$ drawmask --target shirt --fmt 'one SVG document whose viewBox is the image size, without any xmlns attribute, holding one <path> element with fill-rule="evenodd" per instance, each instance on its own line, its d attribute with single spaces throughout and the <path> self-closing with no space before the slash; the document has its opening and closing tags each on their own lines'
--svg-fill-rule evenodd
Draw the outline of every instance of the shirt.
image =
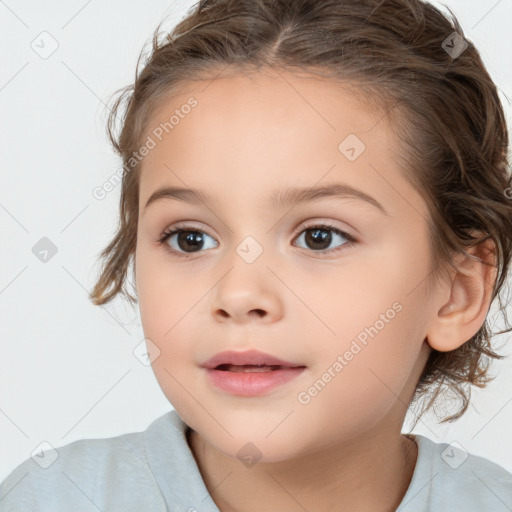
<svg viewBox="0 0 512 512">
<path fill-rule="evenodd" d="M 118 512 L 219 512 L 206 487 L 186 438 L 187 426 L 174 409 L 153 421 L 145 431 L 125 434 L 116 437 L 78 440 L 57 449 L 41 450 L 15 468 L 0 485 L 0 512 Z M 410 484 L 396 512 L 483 512 L 510 512 L 512 508 L 512 475 L 500 466 L 484 458 L 469 454 L 454 444 L 436 443 L 423 435 L 409 434 L 418 444 L 418 457 Z"/>
</svg>

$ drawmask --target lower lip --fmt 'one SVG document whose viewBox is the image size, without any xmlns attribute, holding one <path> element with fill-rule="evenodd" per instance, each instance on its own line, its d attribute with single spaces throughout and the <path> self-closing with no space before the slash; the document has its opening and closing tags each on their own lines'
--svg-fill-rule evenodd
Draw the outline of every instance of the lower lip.
<svg viewBox="0 0 512 512">
<path fill-rule="evenodd" d="M 237 372 L 212 369 L 206 369 L 208 375 L 212 383 L 218 388 L 231 394 L 242 396 L 256 396 L 264 394 L 283 384 L 287 383 L 301 374 L 305 367 L 291 368 L 262 372 Z"/>
</svg>

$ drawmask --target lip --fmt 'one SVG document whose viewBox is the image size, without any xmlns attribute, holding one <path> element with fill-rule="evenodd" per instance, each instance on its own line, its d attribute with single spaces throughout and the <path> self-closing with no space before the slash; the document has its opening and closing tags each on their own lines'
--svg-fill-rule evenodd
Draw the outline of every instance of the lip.
<svg viewBox="0 0 512 512">
<path fill-rule="evenodd" d="M 250 350 L 239 352 L 229 350 L 217 353 L 201 365 L 202 367 L 212 369 L 222 364 L 241 365 L 262 365 L 291 367 L 301 367 L 305 366 L 280 359 L 272 355 L 255 350 Z"/>
<path fill-rule="evenodd" d="M 299 365 L 256 350 L 250 350 L 242 352 L 226 351 L 218 353 L 201 365 L 206 370 L 210 383 L 219 389 L 233 395 L 250 397 L 263 395 L 299 376 L 306 369 L 305 365 Z M 258 365 L 272 366 L 274 369 L 255 371 L 231 371 L 227 369 L 218 369 L 219 365 L 234 365 L 238 366 L 249 365 L 253 366 Z"/>
</svg>

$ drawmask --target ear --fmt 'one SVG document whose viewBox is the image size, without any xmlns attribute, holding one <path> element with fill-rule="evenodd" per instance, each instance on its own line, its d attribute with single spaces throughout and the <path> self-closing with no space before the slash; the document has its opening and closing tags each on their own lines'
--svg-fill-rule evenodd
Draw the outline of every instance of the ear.
<svg viewBox="0 0 512 512">
<path fill-rule="evenodd" d="M 461 255 L 456 265 L 457 271 L 452 274 L 451 282 L 446 285 L 450 298 L 438 309 L 436 317 L 427 334 L 427 342 L 433 349 L 443 352 L 454 350 L 458 348 L 475 335 L 483 324 L 489 311 L 492 291 L 497 275 L 495 245 L 491 238 L 485 238 L 481 242 L 465 251 L 472 256 Z"/>
</svg>

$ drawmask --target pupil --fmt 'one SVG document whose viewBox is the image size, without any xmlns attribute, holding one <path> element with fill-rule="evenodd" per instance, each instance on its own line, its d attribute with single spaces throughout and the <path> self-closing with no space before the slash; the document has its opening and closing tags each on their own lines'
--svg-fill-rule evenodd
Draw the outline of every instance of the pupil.
<svg viewBox="0 0 512 512">
<path fill-rule="evenodd" d="M 307 230 L 306 239 L 307 243 L 311 242 L 314 247 L 312 248 L 321 249 L 325 249 L 330 245 L 332 236 L 328 230 L 315 228 L 316 229 Z M 320 247 L 317 247 L 319 243 Z"/>
<path fill-rule="evenodd" d="M 181 244 L 187 244 L 191 245 L 192 249 L 197 248 L 201 248 L 202 243 L 203 243 L 201 234 L 197 232 L 189 231 L 184 231 L 178 234 L 178 243 L 181 249 L 187 250 L 188 249 Z"/>
</svg>

